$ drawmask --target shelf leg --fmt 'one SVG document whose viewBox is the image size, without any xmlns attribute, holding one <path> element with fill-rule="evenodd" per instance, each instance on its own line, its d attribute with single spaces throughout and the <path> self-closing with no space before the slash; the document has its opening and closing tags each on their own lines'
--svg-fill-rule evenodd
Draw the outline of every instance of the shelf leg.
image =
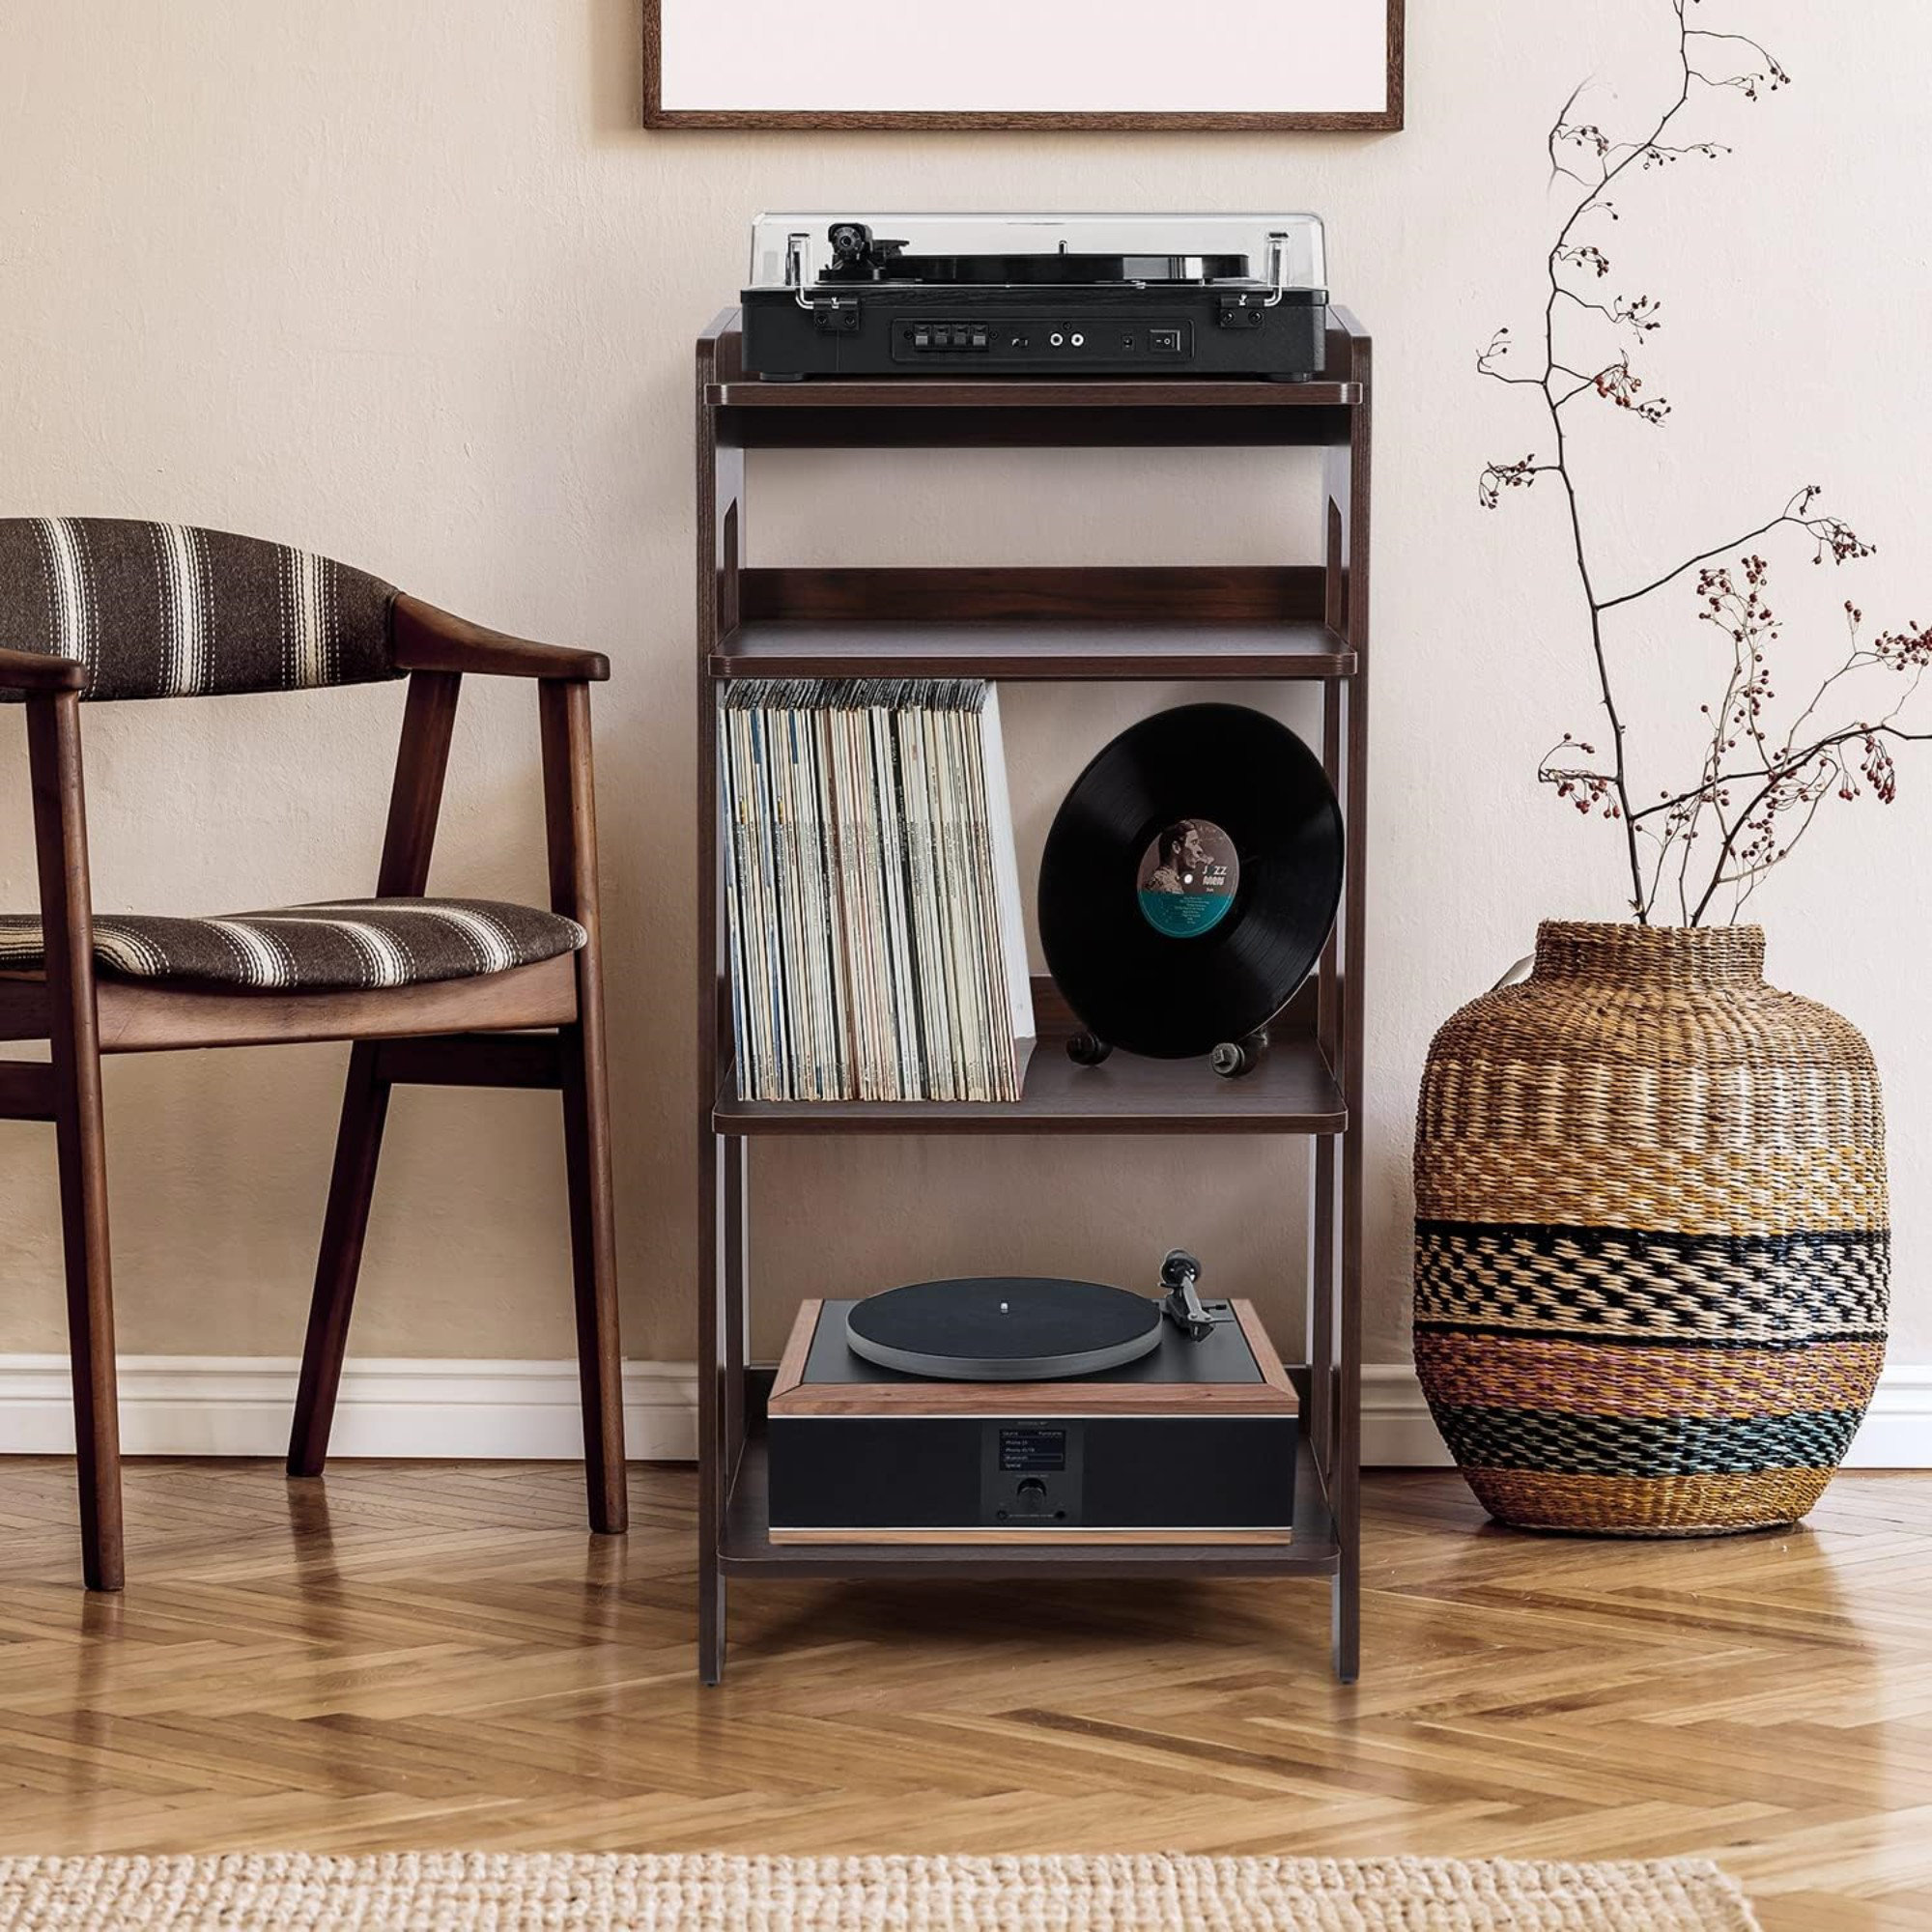
<svg viewBox="0 0 1932 1932">
<path fill-rule="evenodd" d="M 1336 1140 L 1331 1134 L 1315 1138 L 1310 1154 L 1309 1264 L 1307 1274 L 1307 1359 L 1310 1364 L 1310 1407 L 1307 1423 L 1310 1442 L 1325 1484 L 1332 1484 L 1335 1463 L 1334 1393 L 1336 1282 Z"/>
<path fill-rule="evenodd" d="M 718 1357 L 712 1382 L 717 1391 L 712 1461 L 717 1474 L 706 1478 L 721 1530 L 739 1466 L 746 1436 L 745 1393 L 745 1341 L 749 1278 L 749 1198 L 747 1184 L 748 1149 L 742 1137 L 714 1138 L 712 1196 L 716 1205 L 714 1264 L 711 1280 L 711 1305 Z M 718 1565 L 719 1533 L 709 1537 L 700 1561 L 699 1645 L 701 1681 L 717 1685 L 724 1676 L 728 1632 L 727 1587 Z"/>
<path fill-rule="evenodd" d="M 1331 1424 L 1335 1453 L 1328 1485 L 1341 1558 L 1333 1584 L 1333 1653 L 1336 1678 L 1345 1685 L 1357 1681 L 1360 1653 L 1361 1525 L 1360 1317 L 1363 1164 L 1362 1132 L 1352 1122 L 1343 1140 L 1341 1166 L 1341 1262 L 1338 1317 L 1339 1374 L 1334 1377 Z"/>
<path fill-rule="evenodd" d="M 724 1453 L 723 1492 L 726 1501 L 736 1477 L 747 1435 L 746 1397 L 747 1334 L 749 1320 L 749 1145 L 743 1137 L 725 1137 L 719 1150 L 723 1169 L 722 1282 L 724 1343 L 722 1351 Z"/>
<path fill-rule="evenodd" d="M 1365 1274 L 1363 1259 L 1365 1163 L 1364 1080 L 1366 778 L 1367 689 L 1358 680 L 1346 694 L 1348 879 L 1342 964 L 1342 1075 L 1349 1122 L 1340 1151 L 1339 1283 L 1337 1378 L 1334 1398 L 1335 1464 L 1330 1489 L 1341 1558 L 1335 1585 L 1334 1651 L 1336 1676 L 1344 1683 L 1354 1683 L 1359 1671 L 1361 1568 L 1361 1325 Z M 1366 555 L 1357 523 L 1357 592 L 1366 596 Z M 1355 505 L 1358 516 L 1366 511 L 1366 475 Z M 1366 468 L 1365 449 L 1355 451 L 1358 470 Z M 1360 628 L 1359 608 L 1350 622 Z"/>
<path fill-rule="evenodd" d="M 1351 1541 L 1344 1542 L 1342 1555 L 1342 1572 L 1331 1581 L 1333 1667 L 1337 1683 L 1346 1686 L 1353 1685 L 1359 1677 L 1359 1547 Z"/>
<path fill-rule="evenodd" d="M 724 1303 L 727 1179 L 719 1138 L 707 1130 L 699 1135 L 699 1347 L 698 1670 L 702 1683 L 718 1685 L 724 1673 L 726 1634 L 726 1588 L 719 1558 L 730 1469 L 726 1441 L 727 1418 L 728 1334 Z"/>
<path fill-rule="evenodd" d="M 1333 1136 L 1317 1140 L 1312 1156 L 1309 1293 L 1310 1435 L 1334 1512 L 1341 1554 L 1339 1571 L 1331 1585 L 1334 1670 L 1340 1683 L 1354 1683 L 1359 1666 L 1359 1406 L 1351 1401 L 1350 1373 L 1339 1365 L 1343 1297 L 1337 1242 L 1337 1142 Z"/>
<path fill-rule="evenodd" d="M 701 1554 L 700 1574 L 698 1635 L 698 1667 L 700 1680 L 706 1687 L 715 1687 L 722 1683 L 725 1662 L 727 1607 L 725 1582 L 719 1569 L 715 1550 L 707 1550 Z"/>
</svg>

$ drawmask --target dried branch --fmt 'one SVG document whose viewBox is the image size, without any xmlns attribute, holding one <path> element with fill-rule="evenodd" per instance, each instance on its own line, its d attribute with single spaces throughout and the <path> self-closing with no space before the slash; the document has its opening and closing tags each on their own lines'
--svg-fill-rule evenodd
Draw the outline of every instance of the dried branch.
<svg viewBox="0 0 1932 1932">
<path fill-rule="evenodd" d="M 1501 366 L 1518 343 L 1503 327 L 1477 358 L 1478 373 L 1509 387 L 1536 389 L 1554 453 L 1486 464 L 1478 480 L 1479 502 L 1496 510 L 1504 495 L 1553 474 L 1561 484 L 1601 704 L 1610 726 L 1605 755 L 1568 733 L 1539 763 L 1538 779 L 1582 814 L 1615 821 L 1623 833 L 1634 916 L 1648 924 L 1667 885 L 1687 924 L 1702 923 L 1722 892 L 1733 890 L 1732 917 L 1804 835 L 1827 798 L 1895 797 L 1893 744 L 1932 736 L 1905 730 L 1895 722 L 1932 662 L 1932 632 L 1916 624 L 1861 641 L 1862 613 L 1847 602 L 1848 652 L 1781 733 L 1771 723 L 1776 699 L 1772 661 L 1783 628 L 1768 598 L 1772 567 L 1753 546 L 1793 529 L 1811 538 L 1814 564 L 1861 561 L 1874 551 L 1838 518 L 1815 514 L 1818 485 L 1796 491 L 1780 513 L 1739 537 L 1709 546 L 1616 595 L 1601 595 L 1565 412 L 1590 396 L 1655 427 L 1668 419 L 1671 404 L 1649 394 L 1631 355 L 1662 327 L 1661 304 L 1650 295 L 1602 297 L 1582 292 L 1612 274 L 1610 255 L 1579 233 L 1587 222 L 1623 218 L 1605 191 L 1624 174 L 1661 174 L 1684 158 L 1721 159 L 1731 149 L 1679 125 L 1697 92 L 1731 90 L 1754 101 L 1790 84 L 1789 74 L 1761 43 L 1745 34 L 1690 25 L 1689 10 L 1701 0 L 1669 0 L 1676 28 L 1674 59 L 1654 123 L 1632 139 L 1574 117 L 1583 88 L 1573 93 L 1546 135 L 1552 183 L 1568 180 L 1580 189 L 1548 251 L 1538 367 L 1524 374 Z M 1717 702 L 1701 707 L 1711 731 L 1695 783 L 1659 791 L 1657 804 L 1634 809 L 1627 727 L 1618 702 L 1606 618 L 1663 591 L 1693 571 L 1697 615 L 1726 638 L 1724 683 Z M 1884 671 L 1903 678 L 1893 702 L 1873 714 L 1819 731 L 1814 721 L 1850 678 Z M 1597 352 L 1571 346 L 1577 334 L 1598 336 Z"/>
<path fill-rule="evenodd" d="M 1876 546 L 1861 543 L 1848 526 L 1836 518 L 1811 518 L 1807 513 L 1821 492 L 1821 485 L 1807 485 L 1791 498 L 1784 511 L 1757 528 L 1690 557 L 1640 587 L 1606 600 L 1601 608 L 1607 611 L 1648 596 L 1696 567 L 1720 555 L 1736 553 L 1788 525 L 1803 528 L 1814 538 L 1818 547 L 1813 562 L 1858 560 L 1875 554 Z"/>
</svg>

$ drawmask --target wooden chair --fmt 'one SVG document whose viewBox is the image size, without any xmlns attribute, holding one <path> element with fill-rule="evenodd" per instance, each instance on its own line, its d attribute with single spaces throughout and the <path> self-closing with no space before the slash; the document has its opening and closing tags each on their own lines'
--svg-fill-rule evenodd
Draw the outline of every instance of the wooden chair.
<svg viewBox="0 0 1932 1932">
<path fill-rule="evenodd" d="M 124 1563 L 100 1065 L 103 1054 L 340 1038 L 353 1043 L 288 1459 L 291 1476 L 319 1476 L 325 1463 L 390 1091 L 396 1083 L 558 1089 L 563 1102 L 590 1526 L 619 1534 L 627 1520 L 588 688 L 610 674 L 603 655 L 522 641 L 459 620 L 365 575 L 288 548 L 186 526 L 99 519 L 0 519 L 0 699 L 24 699 L 41 913 L 0 918 L 0 1041 L 49 1041 L 49 1062 L 0 1058 L 0 1118 L 52 1122 L 58 1148 L 86 1585 L 119 1590 Z M 79 727 L 80 701 L 329 687 L 407 675 L 401 744 L 374 899 L 202 921 L 98 914 L 91 903 Z M 549 909 L 424 897 L 461 681 L 472 671 L 537 681 L 549 854 Z"/>
</svg>

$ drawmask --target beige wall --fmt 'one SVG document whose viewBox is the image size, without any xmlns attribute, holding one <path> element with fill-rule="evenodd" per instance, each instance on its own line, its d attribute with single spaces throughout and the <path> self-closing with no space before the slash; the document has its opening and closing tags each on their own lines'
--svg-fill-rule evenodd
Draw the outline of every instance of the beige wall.
<svg viewBox="0 0 1932 1932">
<path fill-rule="evenodd" d="M 751 214 L 761 206 L 1314 207 L 1330 217 L 1335 286 L 1378 334 L 1378 535 L 1371 1001 L 1371 1356 L 1404 1354 L 1406 1158 L 1416 1069 L 1434 1024 L 1527 947 L 1539 914 L 1615 914 L 1617 851 L 1530 784 L 1544 745 L 1592 722 L 1548 494 L 1488 518 L 1474 504 L 1475 468 L 1533 446 L 1534 431 L 1470 366 L 1496 323 L 1527 321 L 1548 211 L 1540 127 L 1579 76 L 1627 76 L 1631 44 L 1662 26 L 1663 0 L 1410 0 L 1410 130 L 1391 138 L 644 135 L 634 0 L 0 1 L 0 511 L 157 515 L 286 537 L 328 551 L 490 623 L 608 649 L 618 670 L 597 703 L 613 970 L 629 1352 L 671 1359 L 692 1351 L 690 337 L 738 286 Z M 1932 219 L 1916 190 L 1932 159 L 1917 92 L 1932 56 L 1932 16 L 1907 0 L 1870 0 L 1853 35 L 1800 0 L 1720 0 L 1775 41 L 1799 84 L 1770 104 L 1712 103 L 1737 158 L 1630 184 L 1616 285 L 1667 297 L 1656 365 L 1679 411 L 1666 432 L 1597 419 L 1581 455 L 1615 471 L 1600 526 L 1619 579 L 1705 518 L 1745 529 L 1813 477 L 1885 547 L 1855 586 L 1874 615 L 1932 614 L 1920 531 Z M 1170 1239 L 1199 1246 L 1215 1286 L 1292 1309 L 1303 1178 L 1298 1157 L 1230 1144 L 923 1143 L 759 1150 L 758 1258 L 769 1330 L 797 1294 L 961 1267 L 1060 1268 L 1141 1280 Z M 288 1354 L 298 1344 L 332 1129 L 338 1050 L 116 1064 L 108 1087 L 124 1347 L 146 1352 Z M 398 695 L 384 691 L 90 713 L 97 879 L 103 904 L 206 911 L 369 887 Z M 1308 506 L 1309 478 L 1291 464 L 1076 455 L 758 463 L 754 560 L 1262 560 Z M 416 1094 L 398 1104 L 355 1342 L 372 1354 L 560 1356 L 570 1348 L 554 1105 L 538 1096 Z M 1764 905 L 1776 979 L 1833 1002 L 1869 1029 L 1889 1080 L 1898 1192 L 1901 1359 L 1930 1360 L 1932 1044 L 1922 989 L 1932 760 L 1919 760 L 1896 807 L 1847 810 Z M 469 692 L 438 883 L 482 894 L 538 890 L 534 709 L 523 689 Z M 0 1126 L 0 1352 L 61 1347 L 55 1198 L 43 1134 Z M 1174 693 L 1016 693 L 1008 713 L 1028 864 L 1065 781 L 1121 722 Z M 0 905 L 31 904 L 19 720 L 0 714 Z M 1682 700 L 1701 639 L 1684 622 L 1654 639 L 1653 692 Z M 1793 559 L 1783 578 L 1793 626 L 1852 587 Z"/>
</svg>

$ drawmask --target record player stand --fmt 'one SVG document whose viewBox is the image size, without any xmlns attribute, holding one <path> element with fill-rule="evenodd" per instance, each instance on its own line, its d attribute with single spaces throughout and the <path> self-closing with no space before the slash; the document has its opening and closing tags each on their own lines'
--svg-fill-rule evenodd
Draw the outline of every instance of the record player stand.
<svg viewBox="0 0 1932 1932">
<path fill-rule="evenodd" d="M 878 379 L 763 383 L 743 376 L 737 310 L 724 313 L 697 340 L 698 1049 L 700 1674 L 715 1684 L 724 1668 L 727 1583 L 762 1577 L 991 1578 L 1231 1576 L 1331 1579 L 1333 1670 L 1346 1683 L 1358 1674 L 1360 1376 L 1371 341 L 1347 310 L 1330 310 L 1325 379 L 1297 384 L 1223 380 Z M 721 681 L 743 677 L 934 676 L 1009 680 L 1299 680 L 1322 690 L 1322 762 L 1343 803 L 1349 844 L 1342 912 L 1313 981 L 1273 1028 L 1270 1049 L 1247 1076 L 1223 1080 L 1208 1065 L 1111 1057 L 1101 1066 L 1073 1066 L 1063 1048 L 1075 1024 L 1048 980 L 1034 982 L 1041 1039 L 1017 1103 L 743 1103 L 735 1095 L 718 796 L 715 696 Z M 1305 1406 L 1293 1545 L 889 1546 L 773 1544 L 768 1531 L 762 1408 L 774 1369 L 747 1361 L 750 1141 L 771 1134 L 1252 1134 L 1311 1139 L 1307 1361 L 1292 1370 Z M 1277 566 L 881 569 L 753 568 L 744 557 L 747 449 L 1312 446 L 1325 453 L 1321 563 Z"/>
</svg>

